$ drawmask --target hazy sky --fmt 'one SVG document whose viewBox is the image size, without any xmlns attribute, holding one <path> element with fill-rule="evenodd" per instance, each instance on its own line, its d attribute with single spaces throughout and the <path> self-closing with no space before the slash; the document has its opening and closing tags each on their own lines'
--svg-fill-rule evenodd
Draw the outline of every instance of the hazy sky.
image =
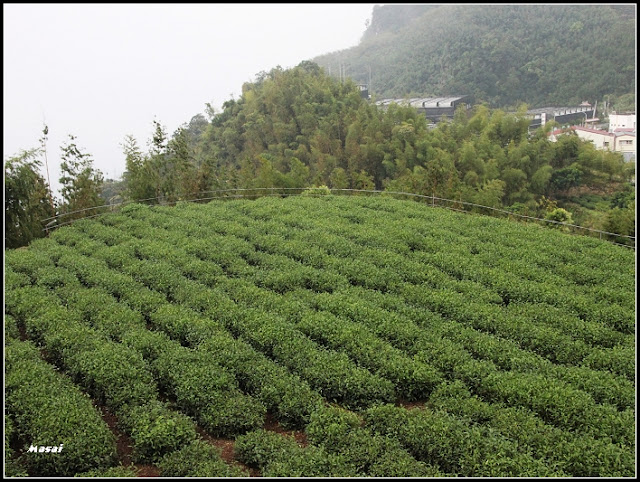
<svg viewBox="0 0 640 482">
<path fill-rule="evenodd" d="M 48 158 L 52 188 L 59 190 L 60 145 L 73 133 L 81 150 L 93 155 L 94 165 L 108 177 L 119 178 L 125 167 L 121 144 L 127 134 L 132 134 L 145 151 L 152 132 L 154 118 L 162 123 L 170 135 L 193 116 L 204 111 L 207 101 L 218 109 L 227 99 L 240 97 L 242 83 L 253 81 L 258 73 L 279 66 L 287 69 L 316 56 L 357 45 L 365 29 L 365 21 L 371 18 L 373 4 L 4 4 L 4 113 L 3 156 L 5 160 L 22 150 L 37 147 L 44 123 L 48 125 Z"/>
</svg>

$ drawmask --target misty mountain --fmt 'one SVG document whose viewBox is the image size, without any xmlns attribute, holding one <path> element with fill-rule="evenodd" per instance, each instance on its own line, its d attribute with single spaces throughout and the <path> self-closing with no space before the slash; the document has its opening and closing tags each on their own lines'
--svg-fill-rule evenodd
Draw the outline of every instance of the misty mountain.
<svg viewBox="0 0 640 482">
<path fill-rule="evenodd" d="M 358 46 L 317 57 L 313 60 L 334 76 L 346 75 L 358 83 L 370 84 L 370 93 L 378 99 L 393 97 L 441 95 L 471 95 L 475 102 L 486 102 L 495 107 L 505 107 L 524 102 L 533 107 L 547 105 L 571 104 L 604 99 L 608 94 L 612 99 L 635 91 L 635 5 L 391 5 L 374 7 L 371 20 Z"/>
</svg>

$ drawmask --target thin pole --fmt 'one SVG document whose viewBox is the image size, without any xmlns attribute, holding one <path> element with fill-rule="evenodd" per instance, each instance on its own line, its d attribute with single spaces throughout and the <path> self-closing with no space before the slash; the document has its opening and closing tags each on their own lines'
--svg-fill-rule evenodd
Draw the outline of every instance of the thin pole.
<svg viewBox="0 0 640 482">
<path fill-rule="evenodd" d="M 52 196 L 50 178 L 48 164 L 48 159 L 47 154 L 46 143 L 48 131 L 48 127 L 45 123 L 44 126 L 43 132 L 44 136 L 42 142 L 45 160 L 45 165 L 47 174 L 47 178 L 49 195 L 50 203 L 53 213 L 55 214 L 55 209 L 53 200 Z"/>
</svg>

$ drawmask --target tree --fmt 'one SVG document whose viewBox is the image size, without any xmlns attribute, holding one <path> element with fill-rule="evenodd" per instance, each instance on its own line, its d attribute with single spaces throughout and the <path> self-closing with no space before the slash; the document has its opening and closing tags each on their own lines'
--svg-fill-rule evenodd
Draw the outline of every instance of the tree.
<svg viewBox="0 0 640 482">
<path fill-rule="evenodd" d="M 61 213 L 68 213 L 60 222 L 66 222 L 100 212 L 94 208 L 103 205 L 100 194 L 103 182 L 102 172 L 93 168 L 93 161 L 90 154 L 82 153 L 75 142 L 75 136 L 69 134 L 69 138 L 61 148 L 62 152 L 62 162 L 60 167 L 62 175 L 59 181 L 61 185 L 62 204 L 60 209 Z"/>
<path fill-rule="evenodd" d="M 308 186 L 309 176 L 309 168 L 296 157 L 292 157 L 290 160 L 290 169 L 287 175 L 291 182 L 291 187 L 297 187 L 299 188 Z"/>
<path fill-rule="evenodd" d="M 495 179 L 485 183 L 476 195 L 474 200 L 476 204 L 489 207 L 498 208 L 502 206 L 502 201 L 505 191 L 505 182 L 497 179 Z"/>
<path fill-rule="evenodd" d="M 635 236 L 635 200 L 632 200 L 626 208 L 617 207 L 611 210 L 607 215 L 604 229 L 609 232 L 619 234 L 623 236 Z M 625 238 L 617 238 L 617 242 L 624 242 L 628 240 Z"/>
<path fill-rule="evenodd" d="M 38 171 L 41 166 L 41 162 L 37 157 L 42 153 L 42 149 L 32 149 L 6 160 L 4 170 L 5 194 L 5 248 L 15 248 L 27 245 L 34 239 L 45 236 L 43 220 L 56 214 L 51 204 L 49 187 Z"/>
<path fill-rule="evenodd" d="M 572 214 L 568 211 L 562 208 L 556 208 L 548 211 L 544 218 L 546 220 L 553 221 L 553 223 L 548 223 L 549 226 L 555 228 L 559 229 L 563 231 L 568 232 L 569 228 L 559 223 L 573 224 Z"/>
<path fill-rule="evenodd" d="M 330 183 L 332 188 L 337 189 L 345 189 L 349 187 L 349 180 L 346 171 L 342 168 L 338 167 L 334 168 L 330 175 Z"/>
<path fill-rule="evenodd" d="M 530 190 L 535 194 L 541 195 L 546 193 L 548 185 L 553 173 L 553 169 L 550 165 L 546 164 L 541 167 L 536 171 L 532 177 L 530 184 Z"/>
<path fill-rule="evenodd" d="M 165 128 L 159 121 L 153 120 L 154 130 L 152 137 L 148 144 L 149 146 L 149 171 L 153 172 L 154 186 L 154 196 L 159 202 L 166 201 L 175 201 L 175 184 L 172 178 L 172 167 L 169 160 L 168 143 L 168 136 Z"/>
<path fill-rule="evenodd" d="M 168 166 L 164 181 L 164 191 L 168 201 L 174 201 L 178 199 L 193 199 L 197 197 L 198 192 L 197 171 L 189 140 L 190 135 L 188 129 L 184 127 L 180 127 L 174 134 L 172 138 L 168 141 L 166 161 Z"/>
<path fill-rule="evenodd" d="M 124 142 L 121 146 L 125 155 L 126 169 L 124 176 L 125 187 L 124 191 L 124 195 L 127 199 L 137 201 L 148 200 L 156 197 L 156 191 L 157 177 L 155 172 L 151 168 L 150 161 L 148 157 L 143 154 L 139 147 L 135 138 L 131 135 L 127 135 Z"/>
<path fill-rule="evenodd" d="M 582 172 L 578 165 L 575 163 L 570 166 L 565 168 L 559 169 L 553 172 L 550 182 L 555 191 L 564 191 L 572 187 L 578 186 L 581 182 Z"/>
</svg>

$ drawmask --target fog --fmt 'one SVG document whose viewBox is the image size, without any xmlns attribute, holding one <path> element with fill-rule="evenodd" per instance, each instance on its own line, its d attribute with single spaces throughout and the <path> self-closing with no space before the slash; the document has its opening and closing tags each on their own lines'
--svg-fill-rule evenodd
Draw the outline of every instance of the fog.
<svg viewBox="0 0 640 482">
<path fill-rule="evenodd" d="M 51 185 L 55 192 L 59 189 L 60 146 L 73 134 L 81 150 L 92 155 L 94 167 L 102 171 L 106 178 L 118 179 L 126 167 L 120 144 L 128 134 L 133 135 L 144 150 L 152 133 L 154 119 L 164 125 L 170 135 L 195 115 L 204 112 L 206 102 L 219 109 L 226 100 L 239 97 L 243 83 L 253 81 L 258 73 L 279 66 L 289 68 L 316 56 L 357 45 L 371 16 L 374 4 L 66 4 L 50 5 L 4 4 L 4 115 L 3 154 L 5 160 L 23 150 L 38 147 L 44 124 L 49 128 L 47 147 Z"/>
</svg>

